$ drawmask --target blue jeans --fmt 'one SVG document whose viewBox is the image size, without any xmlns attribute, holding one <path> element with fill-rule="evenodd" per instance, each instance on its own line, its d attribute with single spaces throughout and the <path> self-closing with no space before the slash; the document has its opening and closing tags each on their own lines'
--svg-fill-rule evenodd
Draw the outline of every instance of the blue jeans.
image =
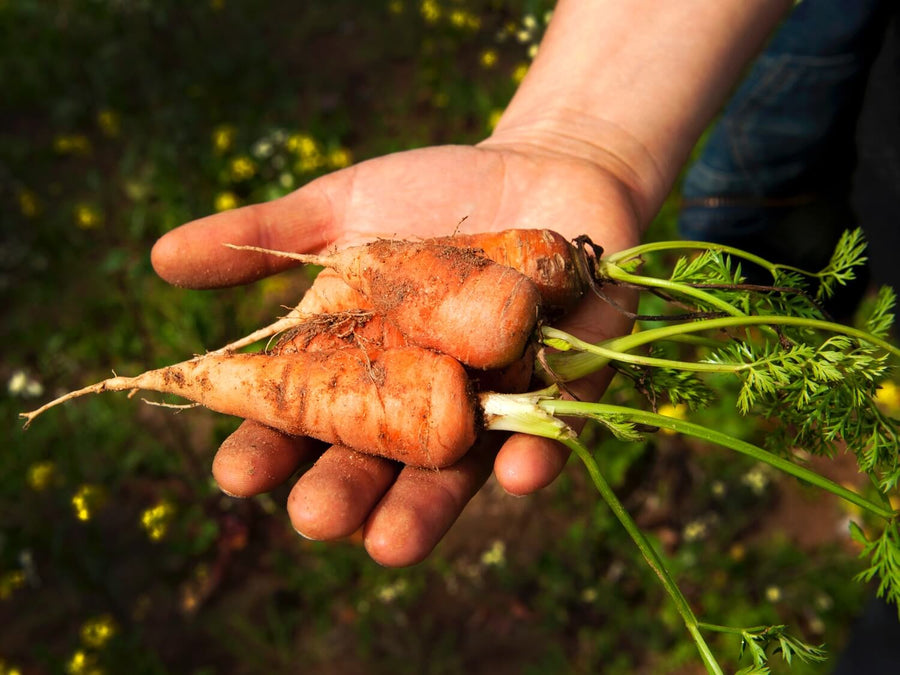
<svg viewBox="0 0 900 675">
<path fill-rule="evenodd" d="M 785 235 L 783 217 L 799 208 L 813 208 L 819 221 L 824 210 L 836 221 L 832 230 L 842 230 L 853 224 L 845 206 L 853 163 L 853 132 L 868 69 L 880 39 L 882 8 L 889 3 L 884 0 L 804 0 L 793 10 L 754 64 L 707 136 L 701 154 L 686 173 L 682 187 L 683 205 L 679 219 L 679 235 L 686 239 L 715 241 L 750 248 L 766 239 L 780 239 Z M 797 234 L 796 241 L 809 241 L 807 234 Z"/>
</svg>

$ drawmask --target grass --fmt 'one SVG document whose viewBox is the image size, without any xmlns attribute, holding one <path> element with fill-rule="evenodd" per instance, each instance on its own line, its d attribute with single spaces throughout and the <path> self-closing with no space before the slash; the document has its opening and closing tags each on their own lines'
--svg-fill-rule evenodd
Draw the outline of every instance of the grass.
<svg viewBox="0 0 900 675">
<path fill-rule="evenodd" d="M 295 536 L 283 511 L 287 488 L 243 502 L 221 495 L 208 474 L 213 451 L 237 422 L 195 410 L 178 414 L 115 397 L 78 401 L 22 434 L 15 415 L 35 399 L 119 372 L 138 372 L 232 340 L 292 303 L 310 279 L 301 271 L 244 288 L 194 293 L 169 287 L 153 275 L 148 254 L 153 241 L 170 228 L 218 209 L 277 197 L 330 169 L 383 153 L 434 143 L 479 141 L 508 100 L 540 32 L 549 3 L 521 0 L 294 3 L 75 0 L 57 3 L 0 0 L 0 91 L 0 302 L 3 308 L 0 412 L 6 432 L 0 478 L 0 672 L 258 673 L 288 670 L 301 662 L 314 672 L 690 672 L 694 648 L 682 639 L 679 620 L 575 465 L 549 489 L 527 500 L 513 500 L 489 483 L 430 560 L 409 570 L 387 570 L 371 563 L 355 539 L 324 546 Z M 669 557 L 692 601 L 723 623 L 795 622 L 808 637 L 839 646 L 864 590 L 845 583 L 856 567 L 839 535 L 802 549 L 787 535 L 764 534 L 757 523 L 771 517 L 782 488 L 753 465 L 662 434 L 650 444 L 629 446 L 597 437 L 598 456 L 625 504 Z M 748 436 L 762 432 L 719 410 L 707 414 Z M 671 232 L 675 209 L 669 203 L 655 232 Z M 630 395 L 622 388 L 609 395 L 620 403 Z"/>
</svg>

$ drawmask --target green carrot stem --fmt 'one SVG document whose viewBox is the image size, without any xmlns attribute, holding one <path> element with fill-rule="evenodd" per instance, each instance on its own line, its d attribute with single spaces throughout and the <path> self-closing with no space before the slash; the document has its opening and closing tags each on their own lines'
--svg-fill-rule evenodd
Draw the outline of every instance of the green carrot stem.
<svg viewBox="0 0 900 675">
<path fill-rule="evenodd" d="M 597 463 L 589 451 L 577 438 L 570 436 L 560 440 L 575 453 L 585 466 L 597 490 L 615 516 L 634 542 L 646 562 L 656 575 L 678 611 L 697 648 L 708 673 L 719 675 L 723 672 L 702 635 L 700 631 L 700 625 L 689 604 L 668 570 L 662 558 L 646 537 L 619 500 L 605 479 Z"/>
<path fill-rule="evenodd" d="M 797 272 L 807 276 L 817 276 L 813 273 L 786 265 L 776 264 L 749 252 L 733 247 L 716 243 L 693 241 L 662 241 L 643 244 L 604 256 L 603 260 L 616 264 L 642 256 L 647 253 L 671 250 L 710 250 L 719 251 L 752 262 L 765 269 L 774 276 L 777 269 L 783 269 Z"/>
<path fill-rule="evenodd" d="M 884 519 L 891 519 L 896 515 L 893 510 L 873 501 L 834 482 L 815 472 L 756 446 L 718 431 L 690 422 L 650 412 L 621 406 L 554 399 L 546 399 L 539 402 L 540 407 L 553 415 L 586 417 L 602 420 L 603 416 L 616 415 L 638 423 L 669 429 L 705 440 L 729 448 L 831 493 Z"/>
<path fill-rule="evenodd" d="M 607 348 L 600 344 L 588 343 L 556 329 L 548 327 L 543 330 L 545 341 L 549 346 L 555 346 L 561 341 L 578 350 L 599 356 L 606 361 L 613 361 L 651 367 L 670 368 L 689 371 L 701 372 L 732 373 L 750 368 L 755 364 L 732 364 L 692 362 L 659 358 L 627 353 Z"/>
<path fill-rule="evenodd" d="M 653 288 L 662 289 L 682 295 L 707 304 L 732 316 L 746 316 L 743 312 L 731 304 L 714 295 L 703 290 L 689 285 L 669 280 L 638 275 L 627 272 L 617 265 L 611 264 L 607 261 L 599 261 L 597 273 L 600 278 L 607 278 L 617 282 L 625 283 L 646 288 Z"/>
<path fill-rule="evenodd" d="M 899 358 L 900 350 L 892 344 L 865 331 L 838 323 L 804 317 L 753 315 L 749 316 L 732 316 L 658 327 L 603 341 L 598 345 L 606 351 L 606 355 L 592 354 L 588 356 L 566 352 L 547 354 L 547 362 L 557 379 L 567 381 L 583 377 L 606 366 L 610 360 L 610 352 L 625 353 L 644 345 L 686 334 L 704 331 L 721 330 L 726 328 L 756 326 L 793 326 L 846 335 L 876 346 Z M 575 338 L 555 329 L 544 327 L 541 334 L 575 344 L 569 341 Z"/>
</svg>

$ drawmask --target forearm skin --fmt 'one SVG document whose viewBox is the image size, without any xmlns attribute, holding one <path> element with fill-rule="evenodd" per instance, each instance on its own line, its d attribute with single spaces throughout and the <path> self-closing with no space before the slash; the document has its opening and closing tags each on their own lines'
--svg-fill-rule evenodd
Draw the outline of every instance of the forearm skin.
<svg viewBox="0 0 900 675">
<path fill-rule="evenodd" d="M 646 227 L 664 200 L 698 138 L 737 81 L 743 69 L 794 3 L 790 0 L 560 0 L 528 74 L 498 124 L 492 137 L 495 142 L 529 143 L 553 152 L 566 152 L 596 162 L 618 176 L 630 191 L 640 221 Z"/>
</svg>

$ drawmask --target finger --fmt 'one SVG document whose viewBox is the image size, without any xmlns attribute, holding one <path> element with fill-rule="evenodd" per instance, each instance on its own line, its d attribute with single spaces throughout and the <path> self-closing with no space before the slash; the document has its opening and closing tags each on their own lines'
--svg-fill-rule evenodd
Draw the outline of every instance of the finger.
<svg viewBox="0 0 900 675">
<path fill-rule="evenodd" d="M 254 421 L 245 421 L 221 445 L 213 461 L 212 473 L 221 490 L 227 494 L 237 497 L 249 497 L 269 491 L 288 480 L 301 464 L 312 461 L 321 450 L 321 445 L 313 439 L 289 436 Z"/>
<path fill-rule="evenodd" d="M 283 258 L 228 249 L 223 244 L 249 245 L 299 252 L 318 251 L 329 244 L 335 218 L 333 193 L 339 190 L 349 169 L 319 179 L 280 199 L 223 212 L 190 222 L 167 233 L 157 241 L 151 252 L 151 262 L 158 275 L 173 285 L 191 288 L 212 288 L 247 283 L 298 264 Z"/>
<path fill-rule="evenodd" d="M 491 437 L 482 440 L 461 460 L 451 467 L 438 470 L 410 467 L 403 468 L 394 484 L 375 508 L 365 526 L 363 534 L 364 544 L 370 556 L 380 564 L 391 567 L 409 566 L 422 561 L 434 548 L 460 514 L 467 503 L 489 477 L 497 441 Z"/>
<path fill-rule="evenodd" d="M 399 465 L 383 458 L 362 454 L 341 446 L 333 446 L 322 454 L 314 466 L 297 481 L 288 498 L 287 509 L 294 529 L 306 538 L 325 541 L 346 537 L 361 528 L 366 518 L 391 485 L 399 470 Z"/>
<path fill-rule="evenodd" d="M 565 467 L 569 454 L 568 449 L 557 441 L 523 434 L 514 434 L 501 448 L 494 462 L 494 473 L 501 487 L 509 493 L 516 496 L 523 496 L 544 488 L 554 481 Z"/>
</svg>

